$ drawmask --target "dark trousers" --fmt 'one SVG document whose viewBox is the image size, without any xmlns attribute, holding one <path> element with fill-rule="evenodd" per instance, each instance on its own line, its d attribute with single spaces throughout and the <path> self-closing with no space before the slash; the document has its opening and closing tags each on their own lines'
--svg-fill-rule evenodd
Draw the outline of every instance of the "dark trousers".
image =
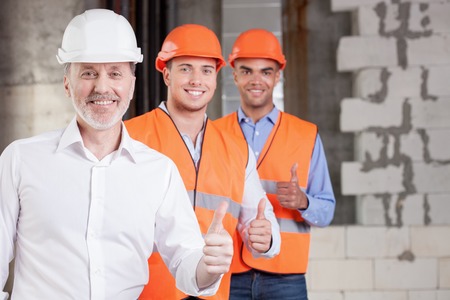
<svg viewBox="0 0 450 300">
<path fill-rule="evenodd" d="M 235 274 L 233 274 L 231 278 L 230 300 L 271 300 L 275 299 L 280 300 L 308 300 L 307 293 L 305 274 L 279 274 L 263 272 L 256 270 L 251 270 L 247 272 Z"/>
</svg>

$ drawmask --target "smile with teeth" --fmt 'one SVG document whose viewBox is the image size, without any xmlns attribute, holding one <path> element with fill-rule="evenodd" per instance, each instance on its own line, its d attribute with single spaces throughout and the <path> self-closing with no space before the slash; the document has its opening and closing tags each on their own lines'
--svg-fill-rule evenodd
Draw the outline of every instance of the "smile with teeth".
<svg viewBox="0 0 450 300">
<path fill-rule="evenodd" d="M 108 105 L 113 103 L 115 101 L 111 100 L 95 100 L 97 101 L 92 101 L 93 104 L 100 105 Z"/>
<path fill-rule="evenodd" d="M 187 90 L 188 93 L 194 96 L 199 96 L 204 93 L 202 92 L 204 91 L 192 90 Z"/>
</svg>

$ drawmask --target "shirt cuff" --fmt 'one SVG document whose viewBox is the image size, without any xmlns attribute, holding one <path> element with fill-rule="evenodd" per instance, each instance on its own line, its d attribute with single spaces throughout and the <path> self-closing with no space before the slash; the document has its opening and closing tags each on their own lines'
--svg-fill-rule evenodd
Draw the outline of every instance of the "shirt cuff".
<svg viewBox="0 0 450 300">
<path fill-rule="evenodd" d="M 178 268 L 176 274 L 176 284 L 177 288 L 189 295 L 196 296 L 209 296 L 214 295 L 217 291 L 220 285 L 223 275 L 220 276 L 216 282 L 205 288 L 199 289 L 197 284 L 196 275 L 197 266 L 203 255 L 203 251 L 197 251 L 184 258 L 182 262 Z"/>
</svg>

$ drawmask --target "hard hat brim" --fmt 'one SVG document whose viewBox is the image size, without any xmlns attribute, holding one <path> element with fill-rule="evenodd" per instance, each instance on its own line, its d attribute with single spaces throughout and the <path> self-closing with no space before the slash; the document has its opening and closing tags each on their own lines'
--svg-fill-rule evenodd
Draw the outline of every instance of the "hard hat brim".
<svg viewBox="0 0 450 300">
<path fill-rule="evenodd" d="M 140 63 L 144 60 L 139 47 L 136 51 L 121 51 L 121 54 L 115 53 L 106 53 L 98 54 L 78 52 L 72 52 L 69 54 L 64 52 L 60 47 L 56 56 L 58 61 L 60 64 L 71 63 L 77 63 L 75 62 L 84 63 L 100 63 L 123 62 L 129 62 Z"/>
</svg>

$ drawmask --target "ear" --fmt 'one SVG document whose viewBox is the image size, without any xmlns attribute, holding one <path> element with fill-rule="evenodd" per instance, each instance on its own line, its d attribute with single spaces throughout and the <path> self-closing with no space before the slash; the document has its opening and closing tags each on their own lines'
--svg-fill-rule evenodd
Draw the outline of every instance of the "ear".
<svg viewBox="0 0 450 300">
<path fill-rule="evenodd" d="M 163 70 L 163 79 L 167 87 L 168 86 L 170 85 L 170 71 L 166 66 Z"/>
<path fill-rule="evenodd" d="M 237 73 L 236 69 L 233 69 L 233 74 L 232 72 L 233 78 L 235 85 L 237 85 L 237 81 L 238 81 L 237 77 Z"/>
<path fill-rule="evenodd" d="M 134 95 L 135 85 L 136 78 L 137 77 L 133 76 L 131 85 L 130 87 L 129 98 L 130 102 L 132 100 Z"/>
<path fill-rule="evenodd" d="M 70 85 L 68 77 L 65 75 L 63 79 L 65 92 L 66 96 L 70 98 L 71 96 L 70 89 L 69 85 Z"/>
<path fill-rule="evenodd" d="M 280 69 L 278 69 L 275 74 L 275 85 L 279 83 L 281 75 L 281 73 Z"/>
</svg>

